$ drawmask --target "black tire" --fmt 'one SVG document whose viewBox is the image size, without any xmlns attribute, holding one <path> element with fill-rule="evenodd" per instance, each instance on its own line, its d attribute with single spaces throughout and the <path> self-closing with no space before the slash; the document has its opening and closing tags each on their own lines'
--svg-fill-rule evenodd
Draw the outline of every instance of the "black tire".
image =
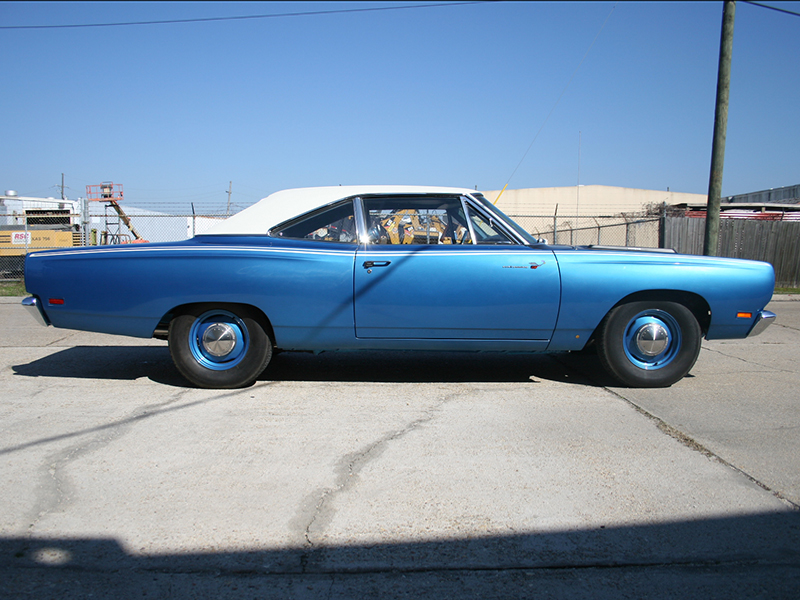
<svg viewBox="0 0 800 600">
<path fill-rule="evenodd" d="M 204 388 L 223 389 L 239 388 L 251 385 L 266 367 L 272 356 L 272 344 L 264 328 L 251 310 L 241 306 L 225 305 L 198 305 L 174 317 L 170 323 L 168 336 L 170 353 L 174 363 L 182 375 L 196 386 Z"/>
<path fill-rule="evenodd" d="M 620 305 L 611 310 L 601 324 L 597 338 L 597 351 L 601 362 L 608 372 L 624 384 L 631 387 L 668 387 L 683 378 L 695 364 L 701 347 L 702 333 L 699 323 L 692 312 L 684 305 L 673 302 L 641 301 Z"/>
</svg>

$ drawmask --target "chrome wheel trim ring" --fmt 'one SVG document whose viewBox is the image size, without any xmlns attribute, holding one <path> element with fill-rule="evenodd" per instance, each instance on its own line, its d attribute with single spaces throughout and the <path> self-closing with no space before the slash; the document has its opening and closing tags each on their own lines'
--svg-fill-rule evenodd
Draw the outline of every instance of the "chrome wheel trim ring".
<svg viewBox="0 0 800 600">
<path fill-rule="evenodd" d="M 623 336 L 623 343 L 625 354 L 632 364 L 644 370 L 651 370 L 663 368 L 669 364 L 678 356 L 682 342 L 680 326 L 675 318 L 665 311 L 657 309 L 642 311 L 630 320 Z"/>
</svg>

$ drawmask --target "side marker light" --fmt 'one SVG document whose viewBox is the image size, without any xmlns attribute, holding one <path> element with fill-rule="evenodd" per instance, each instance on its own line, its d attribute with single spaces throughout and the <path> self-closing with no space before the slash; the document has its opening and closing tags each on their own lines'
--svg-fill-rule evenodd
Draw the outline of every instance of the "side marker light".
<svg viewBox="0 0 800 600">
<path fill-rule="evenodd" d="M 748 319 L 752 318 L 752 313 L 750 312 L 738 312 L 737 314 L 737 318 L 743 318 Z"/>
<path fill-rule="evenodd" d="M 64 299 L 58 298 L 50 298 L 48 301 L 50 305 L 64 305 Z"/>
</svg>

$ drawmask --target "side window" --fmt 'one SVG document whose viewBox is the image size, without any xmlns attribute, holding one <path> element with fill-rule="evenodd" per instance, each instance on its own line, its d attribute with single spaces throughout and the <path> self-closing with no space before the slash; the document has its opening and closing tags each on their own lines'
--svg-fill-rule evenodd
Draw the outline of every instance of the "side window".
<svg viewBox="0 0 800 600">
<path fill-rule="evenodd" d="M 512 244 L 517 243 L 505 233 L 500 228 L 496 227 L 491 217 L 485 217 L 470 206 L 468 205 L 467 210 L 474 234 L 475 238 L 477 244 Z"/>
<path fill-rule="evenodd" d="M 370 243 L 401 245 L 405 244 L 426 245 L 472 243 L 461 201 L 457 198 L 400 198 L 365 198 L 364 203 Z"/>
<path fill-rule="evenodd" d="M 324 209 L 280 225 L 271 231 L 271 235 L 277 237 L 333 242 L 350 243 L 357 243 L 356 227 L 352 201 L 349 200 L 333 207 Z"/>
</svg>

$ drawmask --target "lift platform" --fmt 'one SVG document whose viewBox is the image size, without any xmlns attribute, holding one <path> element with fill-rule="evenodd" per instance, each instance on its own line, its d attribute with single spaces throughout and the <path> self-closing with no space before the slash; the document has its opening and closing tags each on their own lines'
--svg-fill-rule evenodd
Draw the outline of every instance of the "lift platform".
<svg viewBox="0 0 800 600">
<path fill-rule="evenodd" d="M 106 204 L 106 208 L 112 209 L 116 214 L 119 220 L 117 224 L 117 232 L 110 232 L 108 229 L 108 222 L 101 241 L 102 244 L 115 243 L 128 243 L 126 237 L 120 230 L 118 223 L 121 222 L 128 230 L 133 238 L 129 243 L 145 243 L 147 242 L 136 229 L 120 204 L 123 199 L 123 188 L 122 184 L 116 184 L 112 182 L 105 182 L 95 185 L 86 185 L 87 200 L 91 201 L 102 202 Z"/>
</svg>

